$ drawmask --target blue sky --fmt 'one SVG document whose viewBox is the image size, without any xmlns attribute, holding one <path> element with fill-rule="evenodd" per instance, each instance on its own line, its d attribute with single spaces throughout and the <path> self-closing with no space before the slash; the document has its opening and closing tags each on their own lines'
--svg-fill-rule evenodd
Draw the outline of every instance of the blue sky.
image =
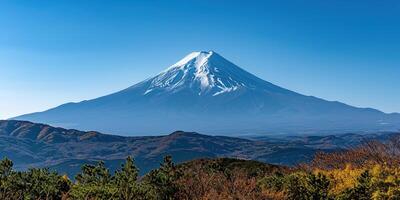
<svg viewBox="0 0 400 200">
<path fill-rule="evenodd" d="M 66 102 L 90 99 L 120 90 L 151 76 L 164 69 L 192 51 L 213 50 L 245 69 L 262 78 L 283 87 L 308 95 L 313 95 L 329 100 L 336 100 L 360 107 L 372 107 L 388 112 L 400 112 L 400 13 L 400 2 L 368 0 L 360 1 L 347 0 L 317 1 L 210 1 L 206 0 L 198 1 L 122 1 L 109 0 L 95 1 L 75 0 L 55 1 L 5 0 L 0 2 L 0 119 L 36 111 L 41 111 Z"/>
</svg>

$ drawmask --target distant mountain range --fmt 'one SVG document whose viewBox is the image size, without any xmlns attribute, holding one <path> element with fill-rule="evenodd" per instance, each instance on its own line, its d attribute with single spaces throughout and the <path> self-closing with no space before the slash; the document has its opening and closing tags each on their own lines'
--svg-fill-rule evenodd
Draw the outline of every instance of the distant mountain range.
<svg viewBox="0 0 400 200">
<path fill-rule="evenodd" d="M 142 173 L 145 173 L 152 169 L 157 168 L 165 155 L 172 155 L 175 161 L 180 162 L 201 158 L 207 158 L 226 157 L 253 160 L 276 164 L 292 165 L 310 160 L 316 151 L 335 151 L 354 146 L 366 139 L 373 139 L 384 140 L 397 133 L 385 133 L 366 135 L 349 134 L 330 136 L 292 136 L 277 138 L 262 137 L 245 139 L 221 136 L 209 136 L 191 132 L 178 131 L 168 135 L 162 136 L 128 137 L 102 134 L 98 132 L 88 132 L 51 127 L 47 125 L 15 120 L 0 121 L 0 158 L 7 157 L 14 161 L 17 169 L 26 169 L 30 167 L 48 167 L 70 175 L 76 174 L 80 169 L 82 163 L 93 163 L 103 159 L 110 169 L 116 169 L 127 156 L 133 156 Z"/>
<path fill-rule="evenodd" d="M 124 135 L 153 135 L 170 133 L 176 130 L 184 130 L 200 132 L 211 134 L 236 135 L 247 134 L 325 134 L 342 133 L 350 131 L 367 131 L 398 130 L 400 126 L 400 114 L 387 114 L 374 109 L 353 107 L 339 102 L 328 101 L 311 96 L 306 96 L 280 87 L 263 80 L 247 72 L 214 52 L 209 52 L 194 52 L 188 55 L 178 62 L 155 76 L 130 87 L 119 92 L 91 100 L 74 103 L 68 103 L 43 112 L 29 114 L 17 117 L 15 119 L 44 123 L 69 128 L 84 130 L 94 130 L 108 133 Z"/>
</svg>

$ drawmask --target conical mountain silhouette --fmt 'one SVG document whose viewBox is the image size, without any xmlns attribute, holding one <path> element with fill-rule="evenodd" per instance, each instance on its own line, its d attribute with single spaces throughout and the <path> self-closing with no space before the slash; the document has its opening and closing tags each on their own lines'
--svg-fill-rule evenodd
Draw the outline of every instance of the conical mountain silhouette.
<svg viewBox="0 0 400 200">
<path fill-rule="evenodd" d="M 211 134 L 224 134 L 228 135 L 273 133 L 274 134 L 331 133 L 349 131 L 366 131 L 393 130 L 400 127 L 400 114 L 387 114 L 374 109 L 353 107 L 339 102 L 326 101 L 312 96 L 307 96 L 285 89 L 263 80 L 240 68 L 213 51 L 206 52 L 202 51 L 191 53 L 156 76 L 139 83 L 119 92 L 91 100 L 75 103 L 68 103 L 43 112 L 29 114 L 17 117 L 14 119 L 26 120 L 70 128 L 85 130 L 94 130 L 109 133 L 127 135 L 155 135 L 168 133 L 177 130 L 193 131 Z"/>
</svg>

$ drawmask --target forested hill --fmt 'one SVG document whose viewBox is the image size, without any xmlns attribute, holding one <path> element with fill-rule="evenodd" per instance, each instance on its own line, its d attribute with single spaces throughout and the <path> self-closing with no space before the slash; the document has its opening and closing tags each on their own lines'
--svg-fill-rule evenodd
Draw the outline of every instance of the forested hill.
<svg viewBox="0 0 400 200">
<path fill-rule="evenodd" d="M 178 131 L 168 135 L 163 136 L 131 137 L 126 137 L 102 134 L 97 132 L 86 132 L 52 127 L 47 125 L 21 121 L 9 120 L 11 121 L 0 121 L 0 156 L 9 158 L 13 160 L 17 169 L 25 169 L 31 167 L 50 167 L 69 174 L 75 174 L 79 169 L 80 164 L 85 163 L 93 163 L 99 160 L 104 160 L 106 164 L 113 169 L 119 166 L 122 161 L 128 156 L 133 156 L 137 161 L 142 173 L 148 172 L 149 170 L 157 167 L 165 155 L 172 155 L 177 162 L 207 157 L 211 158 L 216 157 L 232 157 L 265 161 L 267 155 L 271 154 L 273 145 L 267 142 L 263 142 L 230 137 L 210 136 L 195 133 Z"/>
<path fill-rule="evenodd" d="M 199 158 L 231 157 L 286 165 L 291 165 L 301 162 L 309 161 L 316 151 L 334 151 L 353 146 L 364 140 L 367 137 L 355 134 L 348 134 L 332 136 L 312 136 L 277 138 L 267 138 L 269 137 L 247 139 L 218 136 L 211 136 L 190 132 L 179 131 L 163 136 L 127 137 L 103 134 L 96 132 L 88 132 L 58 128 L 42 124 L 38 124 L 24 121 L 4 120 L 0 122 L 0 157 L 7 157 L 14 161 L 15 169 L 26 169 L 30 167 L 48 167 L 73 176 L 80 170 L 80 165 L 84 163 L 95 163 L 102 159 L 111 170 L 117 169 L 127 156 L 135 157 L 142 175 L 152 169 L 157 168 L 165 155 L 172 155 L 174 159 L 178 163 Z M 395 133 L 369 135 L 370 138 L 383 140 Z"/>
</svg>

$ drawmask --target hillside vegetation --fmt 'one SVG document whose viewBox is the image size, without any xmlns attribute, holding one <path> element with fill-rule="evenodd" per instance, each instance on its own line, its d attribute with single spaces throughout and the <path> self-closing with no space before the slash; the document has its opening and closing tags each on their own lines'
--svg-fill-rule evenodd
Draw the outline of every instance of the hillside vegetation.
<svg viewBox="0 0 400 200">
<path fill-rule="evenodd" d="M 279 199 L 317 200 L 322 199 L 400 199 L 400 138 L 394 138 L 388 142 L 368 142 L 356 148 L 341 152 L 317 154 L 312 162 L 293 168 L 266 164 L 255 161 L 224 158 L 210 159 L 199 159 L 177 165 L 174 164 L 170 156 L 166 156 L 158 168 L 141 177 L 133 159 L 129 156 L 123 165 L 113 173 L 101 161 L 94 165 L 86 164 L 81 167 L 81 171 L 72 180 L 65 175 L 56 173 L 46 169 L 33 168 L 23 172 L 12 170 L 13 162 L 4 158 L 0 163 L 0 199 L 134 199 L 158 199 L 162 200 L 173 199 Z"/>
<path fill-rule="evenodd" d="M 177 131 L 171 134 L 162 136 L 128 137 L 109 135 L 91 131 L 87 132 L 83 131 L 53 127 L 48 125 L 14 120 L 0 120 L 0 158 L 7 157 L 13 161 L 15 170 L 26 170 L 30 168 L 40 168 L 47 167 L 60 173 L 74 177 L 80 170 L 80 166 L 84 164 L 95 164 L 99 161 L 104 161 L 104 165 L 112 172 L 118 169 L 128 156 L 134 157 L 141 176 L 159 167 L 160 161 L 167 155 L 171 155 L 176 163 L 181 163 L 200 158 L 216 158 L 225 157 L 249 160 L 256 160 L 261 162 L 292 166 L 301 162 L 307 162 L 312 160 L 314 154 L 319 151 L 329 152 L 341 150 L 353 146 L 359 145 L 362 141 L 371 139 L 383 141 L 399 133 L 386 132 L 370 134 L 359 134 L 351 133 L 339 135 L 311 136 L 265 137 L 241 138 L 205 135 L 192 132 Z"/>
</svg>

